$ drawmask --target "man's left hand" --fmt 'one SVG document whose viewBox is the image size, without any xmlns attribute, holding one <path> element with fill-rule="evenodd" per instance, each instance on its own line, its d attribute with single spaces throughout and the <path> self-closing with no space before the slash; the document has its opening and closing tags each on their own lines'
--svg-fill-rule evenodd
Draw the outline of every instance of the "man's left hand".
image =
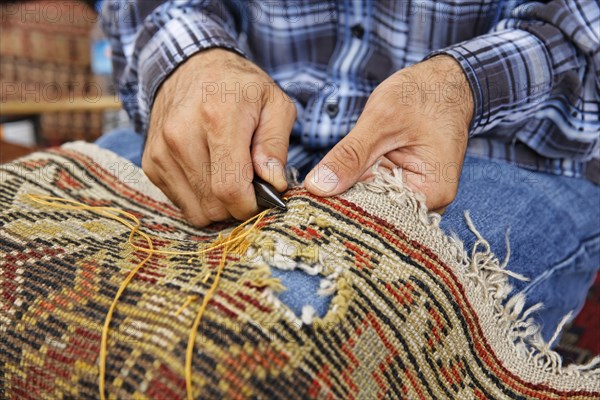
<svg viewBox="0 0 600 400">
<path fill-rule="evenodd" d="M 382 168 L 401 167 L 403 182 L 413 190 L 425 194 L 427 207 L 431 210 L 440 210 L 452 202 L 457 194 L 459 180 L 468 140 L 468 130 L 473 113 L 473 99 L 471 90 L 461 67 L 452 57 L 437 56 L 399 71 L 384 81 L 374 90 L 354 128 L 324 158 L 306 178 L 305 186 L 311 193 L 321 196 L 336 195 L 348 189 L 357 182 L 369 178 L 370 167 L 380 159 Z"/>
</svg>

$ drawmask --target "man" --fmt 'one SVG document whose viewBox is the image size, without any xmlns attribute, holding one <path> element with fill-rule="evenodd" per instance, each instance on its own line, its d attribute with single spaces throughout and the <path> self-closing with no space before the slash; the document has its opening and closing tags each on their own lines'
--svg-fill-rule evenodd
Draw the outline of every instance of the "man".
<svg viewBox="0 0 600 400">
<path fill-rule="evenodd" d="M 497 254 L 508 252 L 503 241 L 509 226 L 513 245 L 509 269 L 527 277 L 529 282 L 514 280 L 515 290 L 527 293 L 529 306 L 542 301 L 546 307 L 535 314 L 548 340 L 566 313 L 579 310 L 600 263 L 600 102 L 600 7 L 595 0 L 511 1 L 335 1 L 108 1 L 104 17 L 105 29 L 112 40 L 116 78 L 121 96 L 139 134 L 146 136 L 142 164 L 145 173 L 181 210 L 190 223 L 199 226 L 230 218 L 245 219 L 258 211 L 251 180 L 256 173 L 282 191 L 286 188 L 284 169 L 286 163 L 299 169 L 309 191 L 320 196 L 337 195 L 368 176 L 369 167 L 379 161 L 383 167 L 401 167 L 405 184 L 425 196 L 429 210 L 447 210 L 440 225 L 472 246 L 476 242 L 462 218 L 465 210 L 469 210 L 475 224 Z"/>
</svg>

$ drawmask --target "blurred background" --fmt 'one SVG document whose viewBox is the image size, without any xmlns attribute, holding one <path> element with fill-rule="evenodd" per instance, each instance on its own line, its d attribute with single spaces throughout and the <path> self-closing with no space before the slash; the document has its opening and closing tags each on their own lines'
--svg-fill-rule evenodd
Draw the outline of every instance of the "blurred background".
<svg viewBox="0 0 600 400">
<path fill-rule="evenodd" d="M 101 29 L 99 13 L 103 0 L 32 0 L 28 1 L 3 1 L 0 5 L 0 164 L 37 149 L 59 145 L 67 141 L 78 140 L 94 141 L 102 133 L 128 124 L 127 116 L 121 109 L 111 78 L 110 46 Z"/>
</svg>

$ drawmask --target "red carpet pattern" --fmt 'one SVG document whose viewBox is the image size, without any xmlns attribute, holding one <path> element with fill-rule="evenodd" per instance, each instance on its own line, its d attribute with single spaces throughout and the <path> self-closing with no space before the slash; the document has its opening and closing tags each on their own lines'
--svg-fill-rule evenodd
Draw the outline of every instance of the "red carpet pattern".
<svg viewBox="0 0 600 400">
<path fill-rule="evenodd" d="M 600 371 L 592 364 L 561 367 L 559 356 L 545 347 L 531 322 L 522 320 L 517 298 L 503 306 L 504 281 L 481 266 L 499 264 L 497 258 L 477 253 L 472 259 L 437 227 L 436 216 L 428 215 L 416 197 L 398 184 L 396 176 L 381 174 L 371 184 L 361 184 L 336 198 L 317 198 L 298 188 L 287 192 L 288 211 L 270 211 L 251 236 L 247 254 L 229 254 L 215 295 L 209 302 L 195 341 L 192 368 L 194 398 L 350 399 L 354 398 L 541 399 L 600 399 Z M 126 244 L 131 231 L 115 221 L 88 211 L 63 210 L 32 203 L 25 194 L 49 195 L 97 206 L 109 206 L 130 212 L 142 221 L 142 230 L 152 237 L 154 248 L 176 251 L 193 251 L 213 241 L 232 225 L 223 224 L 200 231 L 186 224 L 179 213 L 139 171 L 130 171 L 123 160 L 92 145 L 76 144 L 58 150 L 35 154 L 0 169 L 0 398 L 99 398 L 99 360 L 102 326 L 111 302 L 126 274 L 147 255 Z M 185 355 L 189 332 L 201 301 L 212 284 L 222 253 L 216 249 L 199 258 L 176 255 L 154 255 L 131 282 L 118 303 L 109 329 L 105 396 L 109 398 L 139 398 L 172 399 L 186 398 Z M 323 275 L 331 285 L 321 288 L 333 296 L 327 315 L 300 319 L 277 299 L 276 292 L 284 289 L 270 274 L 271 269 L 291 266 Z M 181 312 L 177 312 L 190 296 L 197 296 Z M 145 241 L 136 236 L 135 243 L 145 248 Z"/>
</svg>

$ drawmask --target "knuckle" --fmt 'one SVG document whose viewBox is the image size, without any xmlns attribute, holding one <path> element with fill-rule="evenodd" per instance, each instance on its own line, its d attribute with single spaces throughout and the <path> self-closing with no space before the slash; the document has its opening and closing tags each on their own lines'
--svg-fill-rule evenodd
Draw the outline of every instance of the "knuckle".
<svg viewBox="0 0 600 400">
<path fill-rule="evenodd" d="M 232 152 L 230 146 L 222 144 L 213 144 L 210 149 L 211 155 L 211 160 L 220 164 L 227 164 L 231 163 L 232 159 Z"/>
<path fill-rule="evenodd" d="M 237 200 L 242 198 L 244 192 L 242 188 L 239 184 L 234 184 L 231 182 L 224 181 L 220 181 L 213 185 L 213 192 L 215 196 L 218 199 L 226 203 L 231 203 Z"/>
<path fill-rule="evenodd" d="M 168 197 L 169 197 L 168 193 L 168 189 L 164 184 L 159 174 L 152 170 L 144 170 L 145 175 L 146 175 L 152 184 L 153 184 L 157 187 Z"/>
<path fill-rule="evenodd" d="M 168 155 L 162 152 L 155 147 L 151 147 L 146 149 L 142 155 L 142 169 L 149 177 L 158 176 L 163 170 L 164 172 L 165 159 Z"/>
<path fill-rule="evenodd" d="M 249 219 L 257 213 L 258 212 L 251 209 L 247 209 L 249 210 L 241 210 L 235 211 L 235 215 L 232 214 L 237 220 L 242 221 Z"/>
<path fill-rule="evenodd" d="M 144 172 L 151 180 L 155 173 L 154 170 L 154 164 L 152 160 L 148 151 L 145 151 L 142 155 L 141 165 L 142 169 Z"/>
<path fill-rule="evenodd" d="M 202 118 L 203 123 L 212 128 L 219 126 L 223 116 L 224 112 L 224 106 L 218 102 L 212 101 L 208 101 L 204 103 L 200 109 L 200 113 Z"/>
<path fill-rule="evenodd" d="M 205 216 L 200 213 L 194 212 L 192 213 L 188 212 L 184 212 L 184 216 L 187 221 L 192 225 L 198 227 L 203 227 L 209 224 L 211 221 L 206 218 Z"/>
<path fill-rule="evenodd" d="M 262 145 L 268 151 L 272 153 L 280 153 L 286 150 L 288 146 L 289 142 L 285 137 L 278 135 L 272 135 L 260 140 L 258 144 Z"/>
<path fill-rule="evenodd" d="M 180 197 L 173 193 L 165 193 L 167 196 L 171 201 L 174 204 L 181 210 L 182 214 L 186 215 L 184 202 L 183 204 Z"/>
<path fill-rule="evenodd" d="M 163 161 L 164 154 L 154 147 L 148 149 L 144 152 L 144 156 L 142 161 L 143 163 L 145 158 L 148 167 L 155 166 L 159 166 L 164 160 Z"/>
<path fill-rule="evenodd" d="M 211 222 L 211 221 L 207 219 L 200 208 L 192 209 L 187 205 L 177 196 L 173 195 L 170 198 L 173 203 L 179 207 L 183 215 L 185 220 L 192 225 L 197 227 L 201 227 L 205 226 Z"/>
<path fill-rule="evenodd" d="M 228 218 L 229 214 L 225 208 L 220 202 L 216 201 L 209 201 L 203 206 L 203 210 L 206 217 L 212 221 L 220 221 Z"/>
<path fill-rule="evenodd" d="M 208 182 L 199 174 L 192 173 L 189 178 L 189 182 L 194 192 L 195 196 L 198 200 L 202 200 L 208 197 L 210 191 L 210 187 Z"/>
<path fill-rule="evenodd" d="M 155 159 L 152 154 L 152 153 L 147 151 L 143 153 L 142 160 L 142 169 L 146 176 L 157 186 L 160 181 L 160 175 L 157 167 L 159 164 Z"/>
<path fill-rule="evenodd" d="M 292 101 L 287 101 L 286 104 L 286 115 L 290 115 L 289 116 L 292 121 L 296 119 L 297 115 L 297 110 L 294 102 Z"/>
<path fill-rule="evenodd" d="M 407 78 L 399 81 L 391 82 L 384 82 L 374 90 L 370 97 L 368 102 L 373 105 L 380 104 L 387 105 L 384 107 L 380 107 L 380 112 L 386 114 L 394 114 L 398 111 L 396 107 L 389 107 L 389 104 L 393 104 L 399 106 L 405 106 L 413 104 L 420 98 L 419 91 L 418 81 Z"/>
<path fill-rule="evenodd" d="M 335 161 L 340 164 L 341 167 L 347 170 L 355 170 L 361 167 L 366 160 L 366 151 L 363 143 L 355 137 L 347 137 L 339 143 L 335 158 Z"/>
<path fill-rule="evenodd" d="M 179 124 L 170 120 L 168 120 L 163 124 L 162 129 L 162 135 L 166 145 L 170 148 L 177 149 L 180 144 L 180 136 L 179 134 L 181 130 Z"/>
<path fill-rule="evenodd" d="M 392 101 L 397 100 L 398 96 L 398 89 L 396 85 L 390 85 L 384 83 L 379 86 L 373 91 L 369 97 L 368 101 L 369 105 L 374 103 L 378 103 L 384 101 Z"/>
</svg>

